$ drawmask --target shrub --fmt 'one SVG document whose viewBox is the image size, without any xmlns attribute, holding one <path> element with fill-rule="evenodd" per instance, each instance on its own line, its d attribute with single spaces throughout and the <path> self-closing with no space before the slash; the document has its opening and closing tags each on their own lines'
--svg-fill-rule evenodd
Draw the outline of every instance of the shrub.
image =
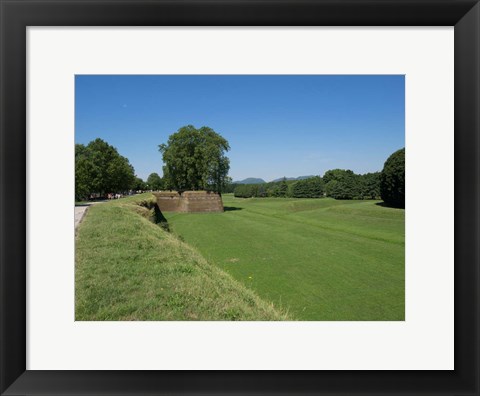
<svg viewBox="0 0 480 396">
<path fill-rule="evenodd" d="M 387 205 L 400 208 L 405 208 L 405 147 L 393 153 L 386 161 L 380 177 L 380 191 L 381 197 Z"/>
</svg>

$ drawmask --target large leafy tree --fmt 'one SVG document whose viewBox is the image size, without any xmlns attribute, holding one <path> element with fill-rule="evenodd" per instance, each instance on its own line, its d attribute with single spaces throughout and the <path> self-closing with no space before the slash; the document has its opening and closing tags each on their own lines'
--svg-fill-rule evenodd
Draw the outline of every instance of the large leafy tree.
<svg viewBox="0 0 480 396">
<path fill-rule="evenodd" d="M 382 198 L 387 205 L 395 207 L 404 208 L 405 206 L 405 148 L 402 148 L 391 155 L 386 161 L 380 176 L 380 193 Z"/>
<path fill-rule="evenodd" d="M 313 177 L 295 182 L 292 187 L 292 196 L 296 198 L 316 198 L 323 197 L 324 193 L 324 185 L 323 180 L 318 176 Z"/>
<path fill-rule="evenodd" d="M 224 155 L 230 148 L 227 140 L 210 128 L 205 126 L 197 129 L 190 124 L 181 128 L 170 136 L 166 144 L 159 145 L 159 150 L 162 154 L 164 165 L 163 170 L 165 187 L 170 189 L 185 190 L 212 190 L 220 193 L 231 180 L 228 176 L 229 166 L 229 159 Z"/>
<path fill-rule="evenodd" d="M 352 199 L 357 198 L 361 195 L 359 175 L 357 175 L 351 170 L 336 169 L 325 172 L 323 179 L 327 196 L 337 199 Z"/>
<path fill-rule="evenodd" d="M 147 184 L 150 189 L 155 190 L 159 190 L 163 189 L 163 181 L 161 177 L 156 173 L 152 173 L 148 176 L 147 180 Z"/>
<path fill-rule="evenodd" d="M 91 191 L 90 178 L 90 173 L 92 172 L 93 164 L 89 161 L 87 153 L 86 146 L 81 144 L 76 144 L 75 147 L 75 199 L 78 200 L 85 199 L 89 195 Z"/>
<path fill-rule="evenodd" d="M 81 144 L 76 144 L 75 151 L 75 193 L 76 199 L 83 199 L 92 193 L 98 193 L 103 194 L 111 192 L 120 192 L 128 190 L 135 184 L 135 177 L 134 170 L 127 159 L 119 154 L 116 148 L 101 139 L 97 138 L 86 146 Z"/>
</svg>

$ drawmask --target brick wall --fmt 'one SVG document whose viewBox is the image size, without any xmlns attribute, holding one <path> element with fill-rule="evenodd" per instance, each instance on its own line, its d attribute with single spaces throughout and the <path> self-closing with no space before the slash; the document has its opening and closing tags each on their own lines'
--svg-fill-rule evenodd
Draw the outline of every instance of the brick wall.
<svg viewBox="0 0 480 396">
<path fill-rule="evenodd" d="M 159 193 L 154 193 L 158 206 L 162 212 L 167 211 L 180 211 L 180 207 L 181 203 L 180 196 L 178 192 L 157 192 Z"/>
<path fill-rule="evenodd" d="M 161 211 L 186 212 L 223 212 L 223 203 L 220 195 L 214 192 L 200 191 L 186 191 L 181 194 L 175 191 L 170 192 L 162 192 L 154 193 L 156 198 L 157 204 Z"/>
</svg>

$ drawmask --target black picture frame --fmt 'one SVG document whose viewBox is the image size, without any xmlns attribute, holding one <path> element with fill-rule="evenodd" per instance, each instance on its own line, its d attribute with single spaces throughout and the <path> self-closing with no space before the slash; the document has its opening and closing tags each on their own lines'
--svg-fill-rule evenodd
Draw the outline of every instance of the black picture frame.
<svg viewBox="0 0 480 396">
<path fill-rule="evenodd" d="M 421 395 L 479 395 L 479 225 L 480 49 L 480 6 L 476 0 L 242 0 L 98 0 L 0 0 L 1 25 L 0 168 L 0 270 L 1 282 L 0 319 L 0 394 L 5 395 L 54 395 L 147 394 L 151 395 L 200 394 L 244 394 L 248 395 L 287 394 L 351 395 L 370 394 Z M 450 371 L 26 371 L 26 197 L 26 75 L 26 26 L 153 26 L 157 25 L 316 26 L 455 26 L 455 148 L 455 345 L 454 370 Z"/>
</svg>

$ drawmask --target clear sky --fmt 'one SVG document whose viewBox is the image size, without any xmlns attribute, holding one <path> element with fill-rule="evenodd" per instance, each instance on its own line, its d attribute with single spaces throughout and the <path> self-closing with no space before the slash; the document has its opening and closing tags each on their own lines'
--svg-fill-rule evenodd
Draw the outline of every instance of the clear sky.
<svg viewBox="0 0 480 396">
<path fill-rule="evenodd" d="M 228 140 L 232 149 L 227 154 L 231 162 L 229 174 L 235 181 L 250 177 L 262 178 L 267 181 L 285 176 L 323 175 L 326 170 L 337 168 L 350 169 L 357 173 L 380 171 L 388 155 L 405 146 L 405 99 L 404 76 L 396 75 L 360 76 L 312 75 L 271 76 L 267 75 L 236 75 L 191 76 L 179 75 L 137 76 L 79 75 L 75 81 L 75 142 L 85 144 L 98 137 L 117 148 L 120 154 L 128 158 L 135 169 L 137 175 L 145 180 L 152 171 L 162 175 L 162 160 L 157 145 L 167 142 L 168 136 L 184 125 L 209 126 Z"/>
</svg>

